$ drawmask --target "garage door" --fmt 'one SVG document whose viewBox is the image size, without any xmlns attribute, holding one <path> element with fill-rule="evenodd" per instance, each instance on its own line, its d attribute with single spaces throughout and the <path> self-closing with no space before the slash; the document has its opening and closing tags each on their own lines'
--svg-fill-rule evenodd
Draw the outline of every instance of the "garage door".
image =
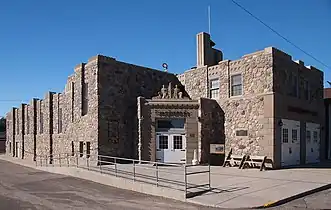
<svg viewBox="0 0 331 210">
<path fill-rule="evenodd" d="M 320 126 L 319 124 L 311 123 L 306 123 L 306 163 L 315 163 L 320 162 Z"/>
<path fill-rule="evenodd" d="M 282 124 L 281 137 L 281 166 L 285 166 L 298 165 L 300 164 L 300 122 L 298 121 L 289 120 L 285 119 L 282 119 L 283 125 Z"/>
</svg>

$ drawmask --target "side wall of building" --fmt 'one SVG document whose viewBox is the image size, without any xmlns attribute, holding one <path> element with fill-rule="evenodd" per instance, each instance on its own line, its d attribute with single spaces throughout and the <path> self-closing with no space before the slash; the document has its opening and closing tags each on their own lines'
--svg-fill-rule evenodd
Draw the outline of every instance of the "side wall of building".
<svg viewBox="0 0 331 210">
<path fill-rule="evenodd" d="M 122 157 L 137 158 L 138 153 L 136 151 L 138 147 L 136 138 L 138 138 L 137 131 L 138 127 L 137 116 L 137 97 L 142 96 L 146 98 L 151 98 L 157 94 L 163 85 L 167 85 L 170 81 L 174 85 L 181 85 L 175 75 L 147 68 L 121 62 L 117 61 L 112 58 L 102 56 L 98 56 L 91 60 L 98 64 L 98 69 L 99 107 L 99 154 L 104 155 L 118 156 Z"/>
<path fill-rule="evenodd" d="M 6 115 L 6 150 L 6 154 L 12 156 L 14 156 L 14 150 L 13 150 L 15 139 L 15 121 L 14 112 L 15 108 L 12 108 Z"/>
<path fill-rule="evenodd" d="M 305 164 L 306 146 L 306 124 L 307 122 L 320 124 L 321 128 L 321 156 L 323 160 L 325 157 L 325 139 L 323 130 L 325 125 L 325 110 L 321 107 L 324 107 L 323 92 L 323 72 L 312 67 L 306 67 L 302 61 L 293 61 L 291 57 L 285 53 L 275 49 L 273 51 L 274 78 L 275 104 L 275 140 L 275 151 L 278 151 L 276 155 L 277 162 L 280 162 L 281 158 L 281 127 L 278 122 L 282 119 L 286 119 L 300 121 L 300 136 L 301 164 Z"/>
</svg>

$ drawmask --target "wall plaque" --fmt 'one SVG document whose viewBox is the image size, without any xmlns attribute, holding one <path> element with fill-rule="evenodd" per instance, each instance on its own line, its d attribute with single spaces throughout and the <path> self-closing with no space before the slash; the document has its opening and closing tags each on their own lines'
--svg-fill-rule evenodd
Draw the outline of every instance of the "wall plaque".
<svg viewBox="0 0 331 210">
<path fill-rule="evenodd" d="M 237 130 L 236 132 L 236 136 L 248 136 L 248 131 L 246 130 Z"/>
<path fill-rule="evenodd" d="M 225 145 L 223 144 L 210 144 L 210 154 L 225 154 Z"/>
<path fill-rule="evenodd" d="M 191 113 L 187 111 L 155 111 L 155 114 L 161 116 L 170 116 L 189 117 L 191 116 Z"/>
</svg>

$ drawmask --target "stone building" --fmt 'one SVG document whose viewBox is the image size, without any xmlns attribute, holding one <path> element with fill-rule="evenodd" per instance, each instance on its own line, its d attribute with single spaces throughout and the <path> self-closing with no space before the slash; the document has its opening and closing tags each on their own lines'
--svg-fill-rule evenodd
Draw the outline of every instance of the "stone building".
<svg viewBox="0 0 331 210">
<path fill-rule="evenodd" d="M 268 47 L 263 50 L 246 55 L 237 60 L 220 60 L 221 56 L 215 56 L 208 60 L 208 63 L 201 63 L 201 56 L 207 56 L 201 53 L 201 49 L 198 45 L 197 67 L 191 69 L 178 76 L 185 89 L 192 99 L 198 99 L 202 97 L 216 99 L 225 114 L 225 144 L 226 152 L 232 151 L 237 154 L 265 155 L 273 160 L 275 167 L 317 162 L 325 158 L 324 150 L 325 144 L 324 138 L 323 79 L 323 72 L 311 66 L 305 66 L 302 61 L 293 61 L 291 56 L 273 47 Z M 201 32 L 198 37 L 204 36 L 206 40 L 210 40 L 210 35 Z M 210 45 L 205 45 L 206 51 L 210 51 L 214 44 L 209 41 Z"/>
<path fill-rule="evenodd" d="M 109 57 L 98 55 L 75 67 L 74 74 L 69 77 L 63 93 L 48 92 L 43 99 L 34 99 L 28 104 L 23 104 L 18 108 L 13 108 L 7 115 L 7 152 L 13 156 L 34 160 L 36 156 L 45 155 L 51 157 L 63 153 L 74 155 L 78 152 L 82 158 L 100 155 L 116 156 L 164 162 L 190 163 L 195 161 L 220 163 L 224 155 L 223 148 L 227 154 L 231 149 L 234 154 L 267 155 L 273 161 L 276 168 L 285 166 L 317 162 L 326 158 L 324 131 L 323 72 L 313 67 L 305 66 L 302 61 L 293 61 L 291 56 L 275 48 L 271 47 L 244 56 L 237 60 L 223 60 L 223 52 L 214 48 L 215 44 L 207 33 L 198 33 L 197 38 L 197 66 L 179 75 L 172 74 L 121 62 Z"/>
<path fill-rule="evenodd" d="M 325 151 L 326 157 L 327 159 L 331 159 L 331 88 L 325 88 L 324 91 L 324 95 L 325 113 Z"/>
</svg>

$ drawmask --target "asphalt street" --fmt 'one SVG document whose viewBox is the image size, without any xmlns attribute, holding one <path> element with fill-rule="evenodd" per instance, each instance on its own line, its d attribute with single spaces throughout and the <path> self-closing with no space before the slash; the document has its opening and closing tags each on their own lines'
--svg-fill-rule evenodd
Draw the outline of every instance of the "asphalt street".
<svg viewBox="0 0 331 210">
<path fill-rule="evenodd" d="M 51 209 L 77 209 L 82 210 L 87 209 L 100 210 L 111 209 L 118 210 L 123 209 L 127 210 L 150 209 L 185 209 L 189 210 L 202 209 L 217 209 L 200 206 L 163 198 L 152 196 L 107 186 L 81 179 L 41 171 L 0 160 L 0 209 L 8 210 L 25 209 L 40 209 L 44 210 Z M 273 210 L 284 209 L 331 209 L 331 190 L 326 190 L 288 203 L 281 206 L 269 208 Z"/>
</svg>

